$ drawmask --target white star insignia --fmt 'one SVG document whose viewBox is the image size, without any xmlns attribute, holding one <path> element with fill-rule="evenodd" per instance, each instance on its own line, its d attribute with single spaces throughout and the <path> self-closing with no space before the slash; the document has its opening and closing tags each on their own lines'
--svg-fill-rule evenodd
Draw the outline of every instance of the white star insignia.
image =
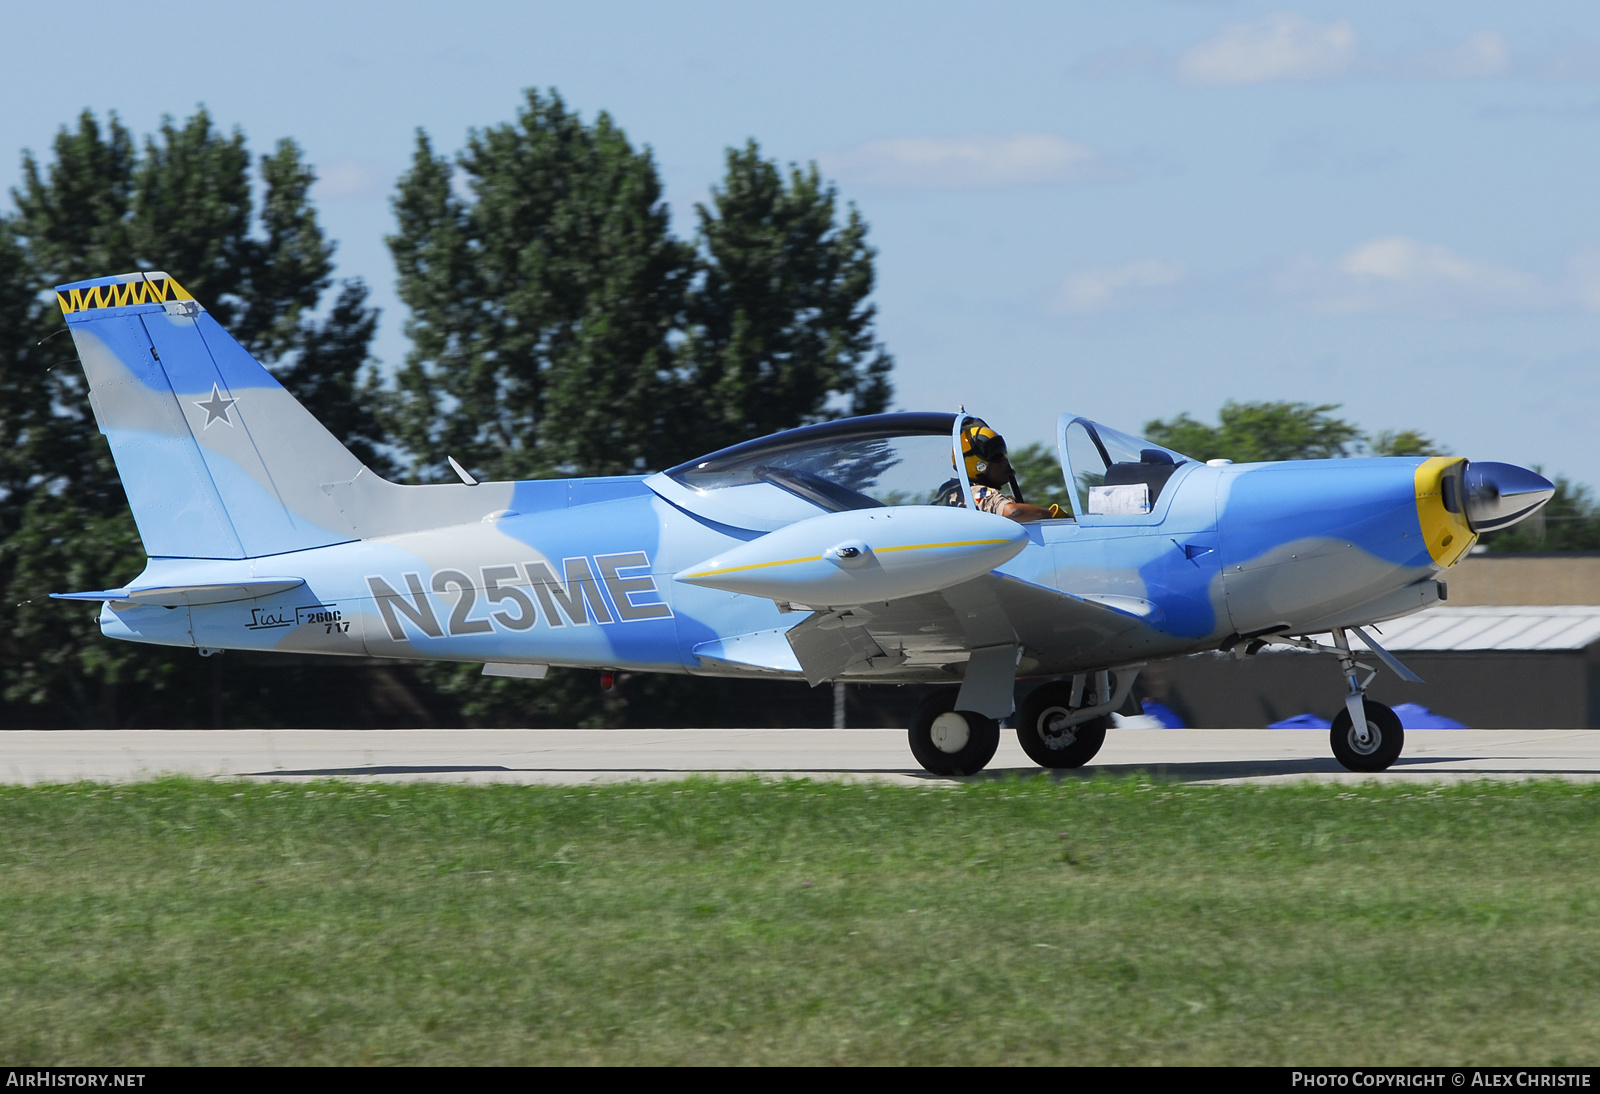
<svg viewBox="0 0 1600 1094">
<path fill-rule="evenodd" d="M 209 399 L 195 402 L 194 405 L 205 411 L 207 416 L 203 428 L 207 428 L 216 421 L 221 421 L 232 427 L 233 424 L 229 415 L 229 409 L 237 400 L 223 397 L 218 386 L 214 381 L 213 390 Z"/>
</svg>

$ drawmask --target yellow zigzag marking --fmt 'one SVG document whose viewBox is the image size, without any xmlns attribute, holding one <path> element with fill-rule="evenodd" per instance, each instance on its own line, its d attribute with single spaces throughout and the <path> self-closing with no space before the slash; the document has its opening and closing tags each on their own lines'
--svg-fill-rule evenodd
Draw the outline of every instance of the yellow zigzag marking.
<svg viewBox="0 0 1600 1094">
<path fill-rule="evenodd" d="M 172 278 L 139 279 L 126 282 L 77 288 L 56 294 L 63 314 L 72 314 L 80 311 L 194 299 Z"/>
</svg>

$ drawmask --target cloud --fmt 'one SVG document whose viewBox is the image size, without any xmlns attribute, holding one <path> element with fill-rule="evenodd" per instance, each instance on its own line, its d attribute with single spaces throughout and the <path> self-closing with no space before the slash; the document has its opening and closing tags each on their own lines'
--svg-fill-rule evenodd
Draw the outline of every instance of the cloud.
<svg viewBox="0 0 1600 1094">
<path fill-rule="evenodd" d="M 380 172 L 373 165 L 344 159 L 319 170 L 316 191 L 319 198 L 350 197 L 370 197 L 378 194 L 382 188 L 383 180 Z"/>
<path fill-rule="evenodd" d="M 979 134 L 944 138 L 905 137 L 871 140 L 841 152 L 825 152 L 819 156 L 820 165 L 827 174 L 851 182 L 872 185 L 965 188 L 1083 181 L 1117 175 L 1096 150 L 1051 134 L 1015 133 L 1004 135 Z"/>
<path fill-rule="evenodd" d="M 1211 39 L 1187 50 L 1178 60 L 1178 74 L 1190 82 L 1215 85 L 1237 85 L 1284 80 L 1316 80 L 1343 75 L 1354 63 L 1358 46 L 1353 24 L 1344 20 L 1318 24 L 1291 12 L 1280 12 L 1255 21 L 1231 25 Z"/>
<path fill-rule="evenodd" d="M 1591 82 L 1600 79 L 1600 48 L 1583 39 L 1574 39 L 1559 49 L 1532 59 L 1527 67 L 1536 78 L 1556 82 L 1576 81 Z"/>
<path fill-rule="evenodd" d="M 1314 310 L 1335 314 L 1388 313 L 1446 316 L 1486 310 L 1516 310 L 1547 307 L 1560 303 L 1561 296 L 1527 273 L 1462 256 L 1448 248 L 1398 235 L 1370 240 L 1355 247 L 1331 265 L 1307 258 L 1300 260 L 1278 277 L 1278 290 L 1297 298 Z M 1600 299 L 1599 279 L 1596 299 Z"/>
<path fill-rule="evenodd" d="M 1591 312 L 1600 312 L 1600 248 L 1591 246 L 1580 249 L 1569 262 L 1569 288 L 1574 299 Z"/>
<path fill-rule="evenodd" d="M 1069 313 L 1086 313 L 1105 310 L 1120 302 L 1118 297 L 1127 295 L 1128 290 L 1149 289 L 1173 284 L 1185 277 L 1185 268 L 1175 261 L 1154 259 L 1129 262 L 1118 266 L 1090 268 L 1071 273 L 1058 292 L 1053 305 L 1053 311 Z"/>
<path fill-rule="evenodd" d="M 1459 45 L 1447 49 L 1420 53 L 1402 59 L 1390 67 L 1396 74 L 1451 80 L 1485 78 L 1503 75 L 1510 67 L 1511 57 L 1505 34 L 1495 30 L 1478 30 Z"/>
</svg>

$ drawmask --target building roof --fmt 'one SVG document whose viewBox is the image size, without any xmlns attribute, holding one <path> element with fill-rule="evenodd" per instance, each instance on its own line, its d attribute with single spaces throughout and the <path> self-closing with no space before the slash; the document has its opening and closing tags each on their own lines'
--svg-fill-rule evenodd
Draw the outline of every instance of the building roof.
<svg viewBox="0 0 1600 1094">
<path fill-rule="evenodd" d="M 1463 607 L 1438 606 L 1373 627 L 1374 637 L 1390 651 L 1415 650 L 1475 650 L 1542 651 L 1581 650 L 1600 641 L 1600 606 L 1485 606 Z"/>
</svg>

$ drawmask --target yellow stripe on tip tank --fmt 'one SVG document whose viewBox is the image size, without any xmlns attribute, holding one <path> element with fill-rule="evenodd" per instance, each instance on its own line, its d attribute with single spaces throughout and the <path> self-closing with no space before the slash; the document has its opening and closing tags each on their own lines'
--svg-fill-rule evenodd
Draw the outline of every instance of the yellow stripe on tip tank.
<svg viewBox="0 0 1600 1094">
<path fill-rule="evenodd" d="M 873 549 L 874 553 L 956 547 L 1003 544 L 1012 542 L 1008 539 L 997 538 L 967 541 L 956 541 L 910 545 L 891 546 Z"/>
<path fill-rule="evenodd" d="M 806 562 L 819 561 L 822 555 L 805 557 L 742 565 L 705 571 L 698 573 L 686 575 L 686 579 L 702 578 L 737 572 L 787 565 Z"/>
<path fill-rule="evenodd" d="M 686 575 L 686 579 L 702 578 L 738 572 L 809 562 L 820 561 L 823 556 L 817 555 L 743 565 L 717 569 Z M 892 546 L 870 549 L 875 553 L 957 547 L 1002 544 L 1010 542 L 1008 539 L 989 539 Z"/>
<path fill-rule="evenodd" d="M 1445 503 L 1446 480 L 1453 480 L 1453 489 L 1459 511 L 1465 500 L 1465 469 L 1467 461 L 1461 458 L 1437 456 L 1428 458 L 1416 468 L 1414 475 L 1416 503 L 1420 527 L 1431 558 L 1442 568 L 1449 568 L 1461 559 L 1477 540 L 1462 511 L 1450 512 Z"/>
</svg>

